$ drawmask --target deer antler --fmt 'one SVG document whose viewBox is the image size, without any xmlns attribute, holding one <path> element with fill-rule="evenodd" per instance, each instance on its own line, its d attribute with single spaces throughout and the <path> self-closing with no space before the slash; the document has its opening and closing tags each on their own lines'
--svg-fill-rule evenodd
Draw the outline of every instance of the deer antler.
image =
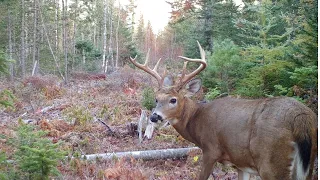
<svg viewBox="0 0 320 180">
<path fill-rule="evenodd" d="M 183 68 L 182 73 L 180 80 L 179 87 L 180 88 L 203 70 L 206 68 L 207 64 L 205 58 L 205 52 L 198 41 L 197 42 L 199 47 L 201 58 L 202 59 L 193 59 L 181 56 L 178 57 L 181 58 L 185 60 Z M 194 62 L 201 63 L 199 67 L 194 71 L 191 73 L 186 75 L 186 67 L 188 62 Z"/>
<path fill-rule="evenodd" d="M 161 61 L 161 57 L 158 61 L 153 69 L 152 69 L 148 67 L 149 60 L 149 56 L 150 48 L 147 53 L 145 63 L 143 65 L 138 63 L 139 62 L 136 62 L 137 55 L 135 58 L 131 58 L 130 56 L 130 61 L 137 67 L 143 70 L 148 73 L 154 77 L 155 77 L 158 82 L 159 87 L 161 87 L 162 83 L 162 79 L 163 79 L 159 74 L 157 71 L 159 65 Z"/>
</svg>

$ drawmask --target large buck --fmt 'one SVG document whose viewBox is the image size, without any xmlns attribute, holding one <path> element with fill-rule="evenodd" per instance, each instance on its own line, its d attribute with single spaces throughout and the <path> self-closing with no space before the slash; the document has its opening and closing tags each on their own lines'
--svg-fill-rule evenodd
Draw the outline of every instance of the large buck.
<svg viewBox="0 0 320 180">
<path fill-rule="evenodd" d="M 199 176 L 200 180 L 208 179 L 216 162 L 232 165 L 238 169 L 238 175 L 239 179 L 249 179 L 250 174 L 258 175 L 264 180 L 288 180 L 295 179 L 300 180 L 311 179 L 317 147 L 317 119 L 315 114 L 306 106 L 292 98 L 284 97 L 279 97 L 253 100 L 228 97 L 219 98 L 207 103 L 198 103 L 188 98 L 197 92 L 201 87 L 201 81 L 198 79 L 191 79 L 206 68 L 207 64 L 205 58 L 205 53 L 198 41 L 201 57 L 201 59 L 192 59 L 185 57 L 178 56 L 185 60 L 183 70 L 178 82 L 176 84 L 172 76 L 159 75 L 157 71 L 160 61 L 158 61 L 153 70 L 148 67 L 148 54 L 144 65 L 135 62 L 135 58 L 130 58 L 133 64 L 151 75 L 157 79 L 159 85 L 159 89 L 156 94 L 156 107 L 150 119 L 153 122 L 168 120 L 173 127 L 186 139 L 201 148 L 203 153 L 203 160 L 201 172 Z M 193 73 L 186 74 L 186 70 L 187 62 L 196 62 L 201 64 Z"/>
</svg>

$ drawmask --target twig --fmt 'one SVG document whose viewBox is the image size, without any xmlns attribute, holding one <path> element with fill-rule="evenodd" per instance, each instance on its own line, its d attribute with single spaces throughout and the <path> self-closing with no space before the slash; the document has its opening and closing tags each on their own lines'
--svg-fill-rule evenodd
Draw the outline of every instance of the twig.
<svg viewBox="0 0 320 180">
<path fill-rule="evenodd" d="M 106 123 L 99 119 L 96 119 L 103 124 L 105 127 L 106 125 L 107 130 L 109 131 L 107 132 L 114 136 L 115 134 L 115 133 Z"/>
</svg>

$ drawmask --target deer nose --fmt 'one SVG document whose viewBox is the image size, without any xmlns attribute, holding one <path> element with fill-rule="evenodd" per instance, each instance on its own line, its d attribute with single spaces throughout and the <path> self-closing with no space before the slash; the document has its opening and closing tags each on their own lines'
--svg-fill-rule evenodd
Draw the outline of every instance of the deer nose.
<svg viewBox="0 0 320 180">
<path fill-rule="evenodd" d="M 153 122 L 157 122 L 158 120 L 162 121 L 163 120 L 161 116 L 155 113 L 153 113 L 150 118 L 151 121 Z"/>
</svg>

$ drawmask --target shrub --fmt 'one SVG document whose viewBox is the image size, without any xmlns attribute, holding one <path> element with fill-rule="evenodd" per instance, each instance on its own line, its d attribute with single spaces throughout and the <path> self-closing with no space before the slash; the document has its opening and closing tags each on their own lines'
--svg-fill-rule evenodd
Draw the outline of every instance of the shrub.
<svg viewBox="0 0 320 180">
<path fill-rule="evenodd" d="M 217 41 L 214 45 L 213 54 L 208 57 L 208 66 L 202 74 L 203 83 L 205 87 L 209 88 L 213 88 L 218 87 L 222 93 L 229 93 L 233 90 L 235 85 L 244 75 L 246 71 L 246 63 L 243 62 L 240 53 L 241 48 L 236 45 L 229 39 L 225 39 L 224 41 Z"/>
<path fill-rule="evenodd" d="M 13 104 L 15 102 L 13 102 L 15 98 L 12 93 L 12 92 L 8 90 L 4 90 L 0 92 L 0 105 L 6 107 L 14 107 Z"/>
<path fill-rule="evenodd" d="M 310 90 L 308 89 L 315 91 L 317 90 L 318 80 L 318 67 L 316 66 L 309 66 L 311 67 L 307 67 L 295 68 L 294 72 L 290 73 L 291 76 L 290 77 L 294 82 L 294 84 L 305 89 Z"/>
<path fill-rule="evenodd" d="M 63 111 L 68 117 L 68 120 L 74 123 L 74 125 L 76 125 L 85 128 L 87 127 L 88 123 L 93 121 L 93 117 L 88 109 L 85 108 L 80 106 L 73 106 L 69 108 L 68 108 Z"/>
<path fill-rule="evenodd" d="M 57 168 L 58 162 L 64 158 L 64 151 L 59 149 L 60 142 L 55 144 L 53 144 L 51 140 L 45 138 L 47 132 L 40 130 L 36 130 L 35 126 L 26 124 L 19 122 L 19 125 L 17 129 L 17 137 L 7 140 L 17 149 L 15 152 L 13 157 L 15 162 L 15 167 L 10 169 L 6 169 L 7 173 L 7 177 L 15 179 L 39 179 L 44 180 L 49 179 L 50 176 L 57 176 L 60 174 Z M 0 162 L 3 165 L 3 161 L 8 161 L 1 155 Z M 3 172 L 0 176 L 4 174 Z"/>
<path fill-rule="evenodd" d="M 283 96 L 287 95 L 289 91 L 288 88 L 284 87 L 281 85 L 276 85 L 274 86 L 275 90 L 274 94 L 278 96 L 280 95 Z"/>
<path fill-rule="evenodd" d="M 205 98 L 205 99 L 209 100 L 213 100 L 214 99 L 221 94 L 221 92 L 218 88 L 218 87 L 214 88 L 209 88 L 209 91 L 206 93 Z"/>
<path fill-rule="evenodd" d="M 12 170 L 13 170 L 11 166 L 10 167 L 10 163 L 8 163 L 7 158 L 5 152 L 1 151 L 0 152 L 0 180 L 6 180 L 13 179 L 13 176 L 11 174 Z"/>
<path fill-rule="evenodd" d="M 155 94 L 153 89 L 149 87 L 147 87 L 143 90 L 142 94 L 142 98 L 141 103 L 143 107 L 149 110 L 152 110 L 155 106 L 156 105 L 155 102 Z"/>
</svg>

